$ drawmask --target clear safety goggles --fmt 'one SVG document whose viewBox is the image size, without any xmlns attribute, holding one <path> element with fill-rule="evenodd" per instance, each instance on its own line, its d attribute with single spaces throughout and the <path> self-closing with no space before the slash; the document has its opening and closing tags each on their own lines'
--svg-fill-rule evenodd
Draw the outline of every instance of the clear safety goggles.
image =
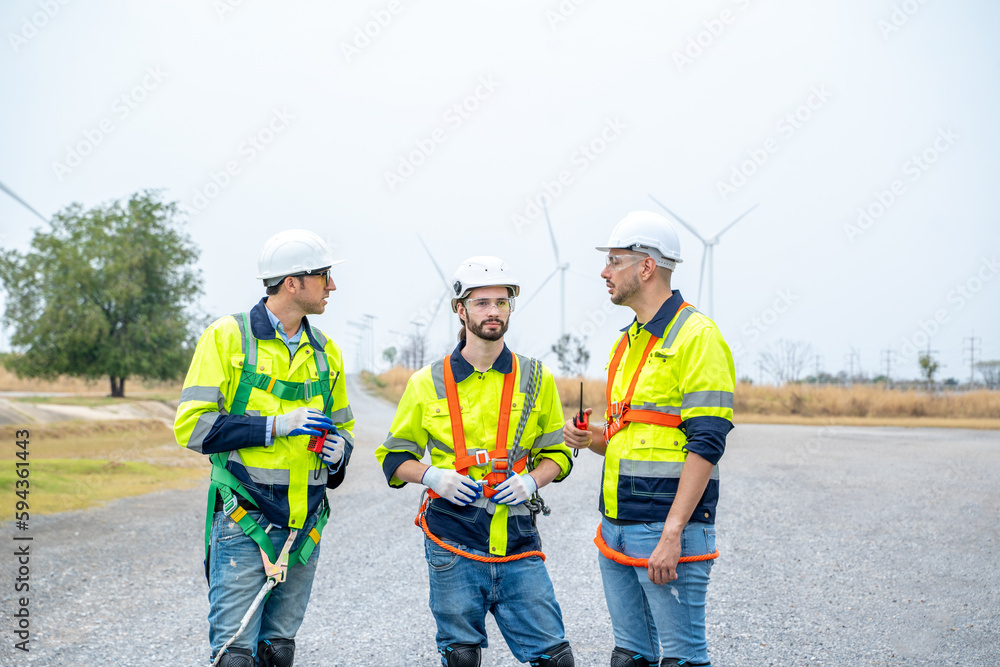
<svg viewBox="0 0 1000 667">
<path fill-rule="evenodd" d="M 619 271 L 647 258 L 650 255 L 628 254 L 612 255 L 608 254 L 605 259 L 606 267 L 610 267 L 614 271 Z"/>
<path fill-rule="evenodd" d="M 475 299 L 465 299 L 465 305 L 470 311 L 478 313 L 487 313 L 495 307 L 499 313 L 504 314 L 512 312 L 514 308 L 514 298 L 498 298 L 494 299 L 488 298 L 477 298 Z"/>
</svg>

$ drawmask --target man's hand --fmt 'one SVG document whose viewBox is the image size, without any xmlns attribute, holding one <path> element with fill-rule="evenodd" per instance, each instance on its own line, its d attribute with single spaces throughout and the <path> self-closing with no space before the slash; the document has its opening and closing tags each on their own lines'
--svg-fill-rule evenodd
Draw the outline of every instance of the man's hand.
<svg viewBox="0 0 1000 667">
<path fill-rule="evenodd" d="M 465 506 L 474 501 L 482 492 L 481 485 L 470 477 L 461 475 L 454 470 L 448 470 L 431 466 L 426 469 L 421 479 L 421 483 L 429 487 L 445 499 L 457 505 Z"/>
<path fill-rule="evenodd" d="M 538 486 L 533 477 L 529 474 L 522 475 L 514 474 L 509 476 L 500 484 L 495 488 L 496 494 L 490 499 L 498 504 L 517 505 L 528 500 L 533 493 L 537 490 Z"/>
<path fill-rule="evenodd" d="M 565 422 L 563 432 L 565 443 L 570 447 L 576 449 L 588 449 L 594 440 L 591 431 L 577 428 L 574 423 L 574 417 Z M 588 417 L 592 414 L 593 410 L 588 407 L 584 412 Z"/>
<path fill-rule="evenodd" d="M 648 576 L 651 582 L 658 585 L 663 585 L 677 579 L 678 575 L 676 571 L 681 552 L 680 533 L 668 535 L 665 531 L 648 560 Z"/>
<path fill-rule="evenodd" d="M 342 437 L 332 432 L 327 434 L 321 455 L 324 462 L 330 466 L 335 466 L 342 460 L 346 444 L 346 440 Z"/>
<path fill-rule="evenodd" d="M 333 422 L 320 411 L 306 407 L 302 407 L 288 413 L 276 416 L 274 420 L 274 435 L 278 437 L 307 435 L 312 436 L 319 436 L 321 430 L 330 430 L 333 426 Z"/>
</svg>

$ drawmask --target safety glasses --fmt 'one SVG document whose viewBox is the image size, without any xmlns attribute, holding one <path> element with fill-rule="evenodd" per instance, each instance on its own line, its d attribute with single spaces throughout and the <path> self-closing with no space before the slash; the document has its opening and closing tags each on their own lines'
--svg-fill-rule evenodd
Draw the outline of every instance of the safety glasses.
<svg viewBox="0 0 1000 667">
<path fill-rule="evenodd" d="M 495 299 L 485 298 L 478 298 L 476 299 L 465 299 L 466 306 L 470 311 L 478 313 L 486 313 L 496 307 L 499 313 L 504 314 L 511 312 L 514 307 L 514 298 L 499 298 Z"/>
</svg>

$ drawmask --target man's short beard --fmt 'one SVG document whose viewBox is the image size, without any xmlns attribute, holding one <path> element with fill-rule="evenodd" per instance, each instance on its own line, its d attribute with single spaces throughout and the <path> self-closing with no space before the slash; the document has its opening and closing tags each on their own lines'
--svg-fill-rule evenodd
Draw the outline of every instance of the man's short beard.
<svg viewBox="0 0 1000 667">
<path fill-rule="evenodd" d="M 496 341 L 501 339 L 505 334 L 508 329 L 509 322 L 505 322 L 499 318 L 494 321 L 500 322 L 500 328 L 494 331 L 484 331 L 483 326 L 486 320 L 481 323 L 477 323 L 470 317 L 466 325 L 469 332 L 473 333 L 479 338 L 490 341 Z"/>
<path fill-rule="evenodd" d="M 638 277 L 636 273 L 632 273 L 629 277 L 621 282 L 615 282 L 615 291 L 611 298 L 612 303 L 619 305 L 623 305 L 636 294 L 637 294 L 640 288 Z"/>
</svg>

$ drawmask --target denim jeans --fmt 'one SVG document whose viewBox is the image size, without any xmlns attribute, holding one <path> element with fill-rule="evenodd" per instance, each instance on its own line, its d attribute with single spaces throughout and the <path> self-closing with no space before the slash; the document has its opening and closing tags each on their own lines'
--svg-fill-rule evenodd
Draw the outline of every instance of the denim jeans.
<svg viewBox="0 0 1000 667">
<path fill-rule="evenodd" d="M 652 584 L 645 568 L 625 566 L 599 555 L 599 559 L 606 599 L 612 622 L 616 646 L 639 653 L 653 664 L 661 657 L 680 659 L 696 664 L 709 664 L 705 629 L 705 602 L 712 561 L 679 563 L 677 569 L 678 579 L 664 585 Z M 664 522 L 627 525 L 615 525 L 603 519 L 602 535 L 609 547 L 630 557 L 647 558 L 654 551 L 662 533 Z M 681 534 L 681 557 L 715 552 L 715 526 L 703 523 L 689 522 Z"/>
<path fill-rule="evenodd" d="M 453 644 L 473 644 L 484 648 L 488 646 L 485 619 L 487 611 L 492 613 L 514 657 L 522 663 L 537 659 L 549 649 L 565 641 L 562 617 L 548 573 L 542 560 L 536 556 L 504 563 L 484 563 L 453 554 L 425 538 L 425 556 L 428 563 L 430 588 L 429 603 L 437 624 L 436 644 L 441 651 Z M 446 540 L 450 544 L 470 553 L 485 556 L 490 555 Z"/>
<path fill-rule="evenodd" d="M 209 604 L 209 637 L 213 656 L 238 630 L 242 619 L 266 580 L 259 547 L 234 521 L 222 512 L 215 512 L 211 534 Z M 321 544 L 317 544 L 307 563 L 289 567 L 285 581 L 277 585 L 260 605 L 244 631 L 231 646 L 255 651 L 259 640 L 294 638 L 303 618 L 310 595 Z M 287 528 L 281 529 L 273 528 L 269 534 L 276 553 L 280 553 L 289 533 Z M 293 543 L 292 550 L 297 549 L 315 524 L 316 515 L 308 518 Z M 269 524 L 259 511 L 248 511 L 249 515 L 265 528 Z"/>
</svg>

